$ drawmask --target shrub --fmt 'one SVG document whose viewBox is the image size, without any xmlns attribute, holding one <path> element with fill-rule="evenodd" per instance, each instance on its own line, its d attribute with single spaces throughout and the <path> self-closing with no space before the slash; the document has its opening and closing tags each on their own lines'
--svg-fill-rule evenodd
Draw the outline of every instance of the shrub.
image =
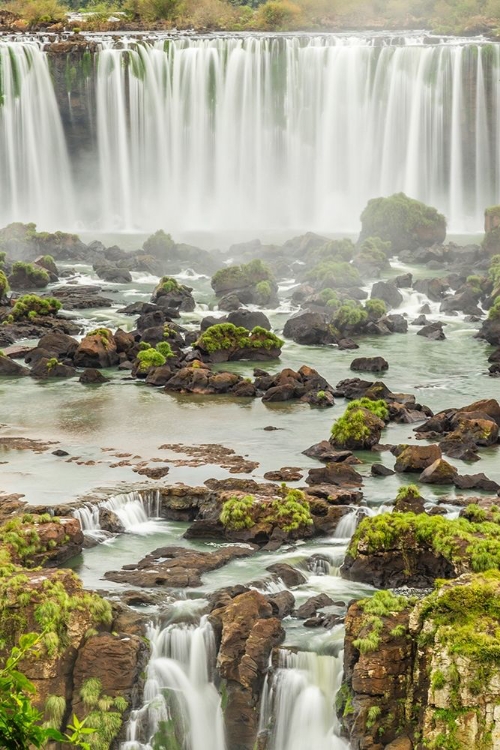
<svg viewBox="0 0 500 750">
<path fill-rule="evenodd" d="M 385 242 L 378 237 L 368 237 L 360 245 L 354 261 L 358 265 L 365 264 L 373 266 L 381 270 L 391 267 L 388 260 L 392 245 L 390 241 Z"/>
<path fill-rule="evenodd" d="M 216 272 L 212 278 L 211 285 L 216 293 L 220 293 L 234 289 L 254 286 L 257 288 L 260 282 L 268 282 L 270 287 L 275 283 L 274 277 L 268 266 L 261 259 L 255 259 L 247 264 L 241 265 L 228 266 Z"/>
<path fill-rule="evenodd" d="M 256 290 L 258 297 L 258 301 L 260 305 L 267 305 L 271 301 L 273 294 L 273 290 L 270 282 L 266 280 L 258 282 L 256 286 Z"/>
<path fill-rule="evenodd" d="M 350 414 L 361 408 L 363 408 L 371 412 L 384 421 L 388 419 L 389 413 L 386 401 L 382 399 L 375 401 L 365 397 L 351 401 L 346 408 L 346 413 Z"/>
<path fill-rule="evenodd" d="M 46 316 L 56 314 L 60 310 L 62 306 L 60 301 L 54 298 L 48 297 L 42 298 L 36 295 L 24 295 L 17 300 L 12 310 L 12 316 L 14 320 L 19 320 L 24 318 L 35 317 L 29 313 L 33 313 L 37 316 Z"/>
<path fill-rule="evenodd" d="M 404 501 L 409 500 L 416 499 L 420 498 L 420 492 L 418 486 L 413 484 L 401 486 L 398 491 L 396 497 L 396 501 Z"/>
<path fill-rule="evenodd" d="M 301 8 L 297 5 L 289 0 L 267 0 L 259 9 L 257 16 L 257 24 L 261 27 L 271 30 L 282 30 L 292 28 L 300 24 L 301 18 Z"/>
<path fill-rule="evenodd" d="M 167 293 L 174 291 L 177 291 L 182 287 L 176 279 L 169 277 L 165 276 L 161 279 L 160 283 L 162 290 Z"/>
<path fill-rule="evenodd" d="M 149 348 L 138 352 L 137 357 L 139 364 L 137 369 L 139 373 L 146 373 L 150 368 L 163 366 L 166 362 L 166 358 L 158 349 Z"/>
<path fill-rule="evenodd" d="M 81 686 L 80 695 L 88 714 L 88 720 L 96 732 L 92 737 L 92 750 L 109 750 L 122 725 L 123 719 L 122 713 L 129 707 L 127 701 L 120 696 L 114 698 L 103 694 L 101 681 L 97 678 L 90 678 Z"/>
<path fill-rule="evenodd" d="M 344 413 L 333 425 L 331 431 L 332 439 L 337 446 L 367 447 L 372 440 L 380 435 L 380 429 L 375 429 L 368 424 L 366 412 L 367 410 L 382 420 L 386 420 L 388 416 L 388 411 L 386 402 L 382 400 L 374 401 L 363 397 L 362 399 L 354 400 L 349 403 Z"/>
<path fill-rule="evenodd" d="M 349 239 L 345 238 L 346 239 L 332 240 L 321 247 L 308 254 L 308 260 L 318 262 L 322 260 L 329 260 L 339 262 L 348 262 L 352 260 L 355 249 L 353 242 Z"/>
<path fill-rule="evenodd" d="M 146 254 L 159 257 L 168 256 L 175 247 L 175 243 L 170 234 L 166 234 L 163 230 L 158 230 L 155 234 L 151 235 L 143 244 L 143 248 Z"/>
<path fill-rule="evenodd" d="M 284 342 L 272 333 L 261 327 L 256 327 L 250 332 L 246 329 L 242 327 L 237 327 L 233 324 L 229 323 L 224 323 L 211 326 L 205 331 L 201 335 L 195 345 L 207 352 L 211 353 L 222 350 L 262 348 L 269 349 L 280 349 Z"/>
<path fill-rule="evenodd" d="M 495 298 L 493 305 L 490 309 L 488 315 L 488 319 L 494 321 L 500 320 L 500 296 Z"/>
<path fill-rule="evenodd" d="M 360 304 L 352 300 L 348 300 L 339 307 L 334 316 L 333 321 L 334 326 L 341 331 L 347 328 L 352 328 L 363 325 L 368 319 L 368 313 L 362 308 Z"/>
<path fill-rule="evenodd" d="M 156 347 L 156 351 L 160 353 L 166 360 L 170 358 L 175 356 L 169 343 L 165 341 L 158 343 Z"/>
<path fill-rule="evenodd" d="M 305 494 L 300 490 L 296 489 L 289 490 L 285 487 L 286 494 L 284 498 L 273 501 L 271 505 L 272 514 L 270 518 L 278 527 L 288 532 L 309 526 L 313 524 L 309 503 L 306 498 Z"/>
<path fill-rule="evenodd" d="M 488 275 L 490 279 L 493 283 L 496 288 L 500 283 L 500 255 L 493 255 L 490 261 L 490 266 L 488 271 Z"/>
<path fill-rule="evenodd" d="M 41 23 L 54 23 L 64 20 L 67 9 L 67 5 L 57 0 L 12 0 L 4 7 L 27 22 L 30 27 Z"/>
<path fill-rule="evenodd" d="M 377 198 L 370 200 L 361 215 L 362 229 L 361 237 L 376 237 L 392 243 L 392 248 L 396 253 L 403 249 L 412 249 L 424 244 L 431 244 L 444 241 L 446 234 L 446 222 L 444 216 L 438 213 L 436 209 L 418 201 L 410 198 L 403 193 L 399 193 L 385 198 Z"/>
<path fill-rule="evenodd" d="M 0 270 L 0 299 L 4 297 L 5 295 L 9 290 L 9 285 L 7 277 L 4 271 Z"/>
<path fill-rule="evenodd" d="M 373 298 L 366 301 L 365 306 L 365 310 L 368 316 L 372 320 L 378 320 L 386 314 L 387 310 L 385 302 L 382 300 Z"/>
<path fill-rule="evenodd" d="M 220 516 L 220 521 L 226 529 L 238 531 L 252 527 L 255 523 L 253 515 L 254 505 L 255 500 L 252 495 L 248 495 L 242 498 L 233 497 L 224 502 Z"/>
<path fill-rule="evenodd" d="M 318 263 L 306 274 L 306 278 L 313 283 L 318 284 L 323 288 L 329 287 L 332 288 L 352 287 L 361 284 L 361 278 L 357 269 L 347 262 L 328 260 L 323 260 Z"/>
</svg>

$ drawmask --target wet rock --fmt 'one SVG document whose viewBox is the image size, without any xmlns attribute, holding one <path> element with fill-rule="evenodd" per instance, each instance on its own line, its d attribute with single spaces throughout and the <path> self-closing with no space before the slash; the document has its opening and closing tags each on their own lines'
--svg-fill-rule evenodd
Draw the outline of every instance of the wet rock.
<svg viewBox="0 0 500 750">
<path fill-rule="evenodd" d="M 409 273 L 401 274 L 394 278 L 395 285 L 399 288 L 410 288 L 412 285 L 413 277 L 412 273 L 408 272 Z"/>
<path fill-rule="evenodd" d="M 270 331 L 272 327 L 268 318 L 262 311 L 253 311 L 246 309 L 240 309 L 231 312 L 227 317 L 227 321 L 238 327 L 243 327 L 251 331 L 256 327 L 261 327 Z"/>
<path fill-rule="evenodd" d="M 288 616 L 293 612 L 295 605 L 295 596 L 289 591 L 285 590 L 276 594 L 268 595 L 267 598 L 273 609 L 273 615 L 281 619 Z"/>
<path fill-rule="evenodd" d="M 58 332 L 53 332 L 43 335 L 38 342 L 38 348 L 39 348 L 47 352 L 49 357 L 55 357 L 59 359 L 68 358 L 72 357 L 78 346 L 78 341 L 71 336 Z M 27 357 L 25 361 L 29 362 L 30 361 Z"/>
<path fill-rule="evenodd" d="M 457 469 L 442 458 L 439 458 L 424 469 L 419 478 L 419 482 L 430 484 L 453 484 L 458 474 Z"/>
<path fill-rule="evenodd" d="M 355 412 L 351 412 L 347 419 L 349 419 L 352 414 L 361 415 L 363 426 L 363 431 L 360 430 L 346 436 L 332 434 L 330 438 L 331 444 L 340 449 L 357 450 L 369 450 L 375 445 L 379 443 L 382 431 L 386 423 L 371 411 L 363 407 L 357 407 Z"/>
<path fill-rule="evenodd" d="M 70 285 L 66 285 L 51 290 L 50 294 L 61 302 L 63 306 L 66 310 L 109 308 L 114 304 L 112 300 L 99 294 L 100 288 L 92 286 Z"/>
<path fill-rule="evenodd" d="M 24 367 L 13 360 L 9 357 L 4 355 L 0 355 L 0 376 L 11 377 L 26 376 L 30 374 L 29 368 Z"/>
<path fill-rule="evenodd" d="M 309 618 L 315 615 L 318 609 L 332 605 L 335 603 L 325 592 L 311 597 L 295 611 L 294 616 L 301 619 L 305 618 Z"/>
<path fill-rule="evenodd" d="M 353 360 L 350 365 L 350 369 L 355 371 L 374 372 L 381 372 L 387 370 L 389 366 L 388 362 L 382 357 L 377 356 L 375 357 L 361 357 Z"/>
<path fill-rule="evenodd" d="M 377 281 L 373 286 L 370 295 L 372 299 L 379 299 L 385 302 L 388 308 L 397 308 L 403 303 L 403 297 L 394 282 Z"/>
<path fill-rule="evenodd" d="M 397 459 L 394 467 L 396 472 L 404 473 L 405 472 L 421 472 L 436 461 L 442 456 L 439 446 L 435 445 L 427 445 L 423 446 L 413 445 L 403 445 L 398 447 Z"/>
<path fill-rule="evenodd" d="M 271 481 L 284 482 L 293 482 L 301 480 L 303 476 L 302 471 L 299 467 L 284 467 L 276 471 L 269 471 L 264 474 L 264 478 Z"/>
<path fill-rule="evenodd" d="M 130 272 L 126 268 L 122 268 L 113 263 L 102 260 L 94 263 L 93 268 L 99 278 L 107 282 L 121 284 L 128 284 L 132 282 L 132 277 Z"/>
<path fill-rule="evenodd" d="M 362 485 L 362 476 L 350 465 L 344 462 L 338 463 L 331 462 L 324 467 L 310 470 L 306 479 L 307 485 L 334 485 L 344 487 L 356 487 Z"/>
<path fill-rule="evenodd" d="M 417 336 L 418 335 L 425 337 L 431 340 L 444 340 L 446 337 L 443 330 L 443 324 L 438 322 L 426 325 L 417 332 Z"/>
<path fill-rule="evenodd" d="M 86 384 L 100 384 L 104 383 L 109 382 L 110 379 L 106 377 L 98 370 L 94 368 L 86 368 L 82 374 L 79 379 L 79 382 Z"/>
<path fill-rule="evenodd" d="M 288 588 L 292 588 L 300 585 L 306 582 L 306 577 L 298 570 L 289 564 L 283 563 L 276 563 L 267 567 L 266 570 L 274 574 L 283 581 Z"/>
<path fill-rule="evenodd" d="M 348 450 L 338 451 L 333 448 L 329 441 L 325 440 L 311 446 L 302 452 L 306 456 L 326 462 L 341 462 L 353 456 L 353 452 Z"/>
<path fill-rule="evenodd" d="M 236 293 L 230 293 L 221 298 L 218 302 L 218 309 L 223 311 L 230 312 L 237 310 L 242 307 L 242 303 L 240 301 Z"/>
<path fill-rule="evenodd" d="M 76 370 L 74 367 L 68 366 L 54 359 L 50 359 L 43 357 L 37 361 L 35 365 L 31 368 L 30 376 L 41 379 L 60 378 L 70 378 L 76 376 Z"/>
<path fill-rule="evenodd" d="M 358 349 L 360 348 L 358 344 L 354 341 L 352 339 L 346 338 L 342 338 L 338 343 L 338 348 L 341 350 L 351 350 Z"/>
<path fill-rule="evenodd" d="M 405 334 L 408 330 L 408 321 L 403 315 L 399 314 L 391 314 L 383 317 L 379 322 L 386 326 L 391 333 Z"/>
<path fill-rule="evenodd" d="M 455 486 L 461 489 L 478 489 L 491 492 L 498 492 L 500 489 L 500 485 L 495 481 L 490 479 L 483 473 L 480 473 L 472 475 L 461 475 L 453 477 Z"/>
<path fill-rule="evenodd" d="M 383 477 L 393 475 L 396 473 L 390 468 L 378 463 L 374 463 L 371 467 L 371 472 L 372 476 L 381 476 Z"/>
<path fill-rule="evenodd" d="M 117 365 L 119 361 L 116 344 L 113 337 L 112 332 L 108 329 L 99 329 L 99 332 L 87 334 L 80 343 L 74 355 L 74 362 L 76 367 L 93 368 L 108 368 Z"/>
<path fill-rule="evenodd" d="M 290 317 L 284 326 L 283 333 L 284 336 L 293 340 L 298 344 L 307 345 L 327 345 L 335 343 L 337 339 L 333 331 L 329 316 L 325 314 L 308 310 L 303 310 Z"/>
</svg>

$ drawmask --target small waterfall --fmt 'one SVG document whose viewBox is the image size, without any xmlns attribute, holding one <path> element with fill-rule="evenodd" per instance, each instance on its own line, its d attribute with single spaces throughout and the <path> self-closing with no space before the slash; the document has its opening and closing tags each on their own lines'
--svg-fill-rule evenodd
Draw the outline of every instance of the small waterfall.
<svg viewBox="0 0 500 750">
<path fill-rule="evenodd" d="M 171 624 L 162 629 L 159 625 L 151 625 L 147 634 L 152 649 L 144 692 L 144 704 L 141 709 L 133 712 L 127 728 L 127 740 L 121 746 L 121 750 L 151 750 L 156 735 L 162 738 L 162 747 L 181 747 L 185 750 L 225 750 L 223 718 L 220 697 L 212 681 L 212 671 L 215 663 L 216 653 L 214 634 L 207 618 L 203 616 L 199 625 Z"/>
<path fill-rule="evenodd" d="M 43 228 L 59 229 L 74 226 L 74 221 L 71 175 L 64 134 L 49 69 L 47 55 L 42 51 L 39 43 L 34 41 L 13 42 L 0 40 L 0 227 L 12 221 L 26 221 L 41 224 Z"/>
<path fill-rule="evenodd" d="M 335 539 L 350 540 L 355 531 L 359 521 L 359 514 L 358 509 L 354 509 L 341 518 L 335 530 L 333 537 Z"/>
<path fill-rule="evenodd" d="M 280 648 L 278 668 L 264 691 L 261 706 L 260 733 L 265 732 L 269 738 L 266 746 L 268 750 L 304 750 L 308 748 L 316 750 L 348 750 L 349 744 L 340 737 L 340 725 L 335 712 L 335 697 L 341 683 L 342 675 L 342 654 L 335 656 L 320 655 L 316 653 L 300 651 L 296 653 Z"/>
<path fill-rule="evenodd" d="M 135 491 L 118 495 L 96 504 L 86 504 L 74 510 L 72 515 L 79 519 L 84 534 L 97 539 L 103 539 L 105 536 L 100 524 L 100 509 L 107 509 L 113 512 L 118 518 L 126 532 L 140 534 L 150 533 L 157 530 L 155 524 L 150 522 L 160 519 L 161 513 L 160 507 L 161 497 L 158 489 L 142 493 Z"/>
</svg>

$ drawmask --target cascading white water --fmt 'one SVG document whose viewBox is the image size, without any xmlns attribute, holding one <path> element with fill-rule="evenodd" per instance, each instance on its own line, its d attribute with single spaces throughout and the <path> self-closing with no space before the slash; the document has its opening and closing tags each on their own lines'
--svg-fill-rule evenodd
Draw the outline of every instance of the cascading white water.
<svg viewBox="0 0 500 750">
<path fill-rule="evenodd" d="M 74 510 L 73 515 L 79 519 L 83 532 L 89 536 L 100 540 L 104 535 L 101 528 L 99 511 L 103 508 L 113 511 L 121 523 L 125 531 L 138 534 L 152 532 L 156 530 L 151 521 L 160 517 L 160 493 L 156 489 L 146 492 L 139 492 L 135 491 L 114 496 L 105 501 L 94 505 L 86 504 Z"/>
<path fill-rule="evenodd" d="M 0 227 L 12 221 L 36 222 L 46 228 L 56 229 L 74 225 L 73 186 L 63 130 L 48 65 L 47 56 L 36 42 L 5 42 L 0 39 Z"/>
<path fill-rule="evenodd" d="M 443 210 L 453 231 L 481 231 L 484 206 L 498 202 L 500 187 L 500 150 L 496 140 L 497 116 L 500 111 L 500 48 L 496 45 L 463 44 L 376 46 L 367 38 L 325 36 L 301 38 L 249 37 L 158 41 L 155 45 L 132 44 L 130 48 L 101 50 L 97 85 L 98 133 L 104 223 L 114 221 L 118 227 L 153 229 L 161 225 L 174 232 L 186 229 L 230 229 L 303 228 L 335 231 L 356 230 L 363 205 L 372 197 L 403 191 Z"/>
<path fill-rule="evenodd" d="M 225 750 L 223 718 L 220 697 L 211 679 L 216 654 L 214 634 L 205 616 L 198 625 L 170 625 L 162 629 L 158 626 L 150 626 L 147 634 L 152 650 L 145 686 L 143 707 L 133 713 L 129 722 L 126 742 L 121 744 L 122 750 L 151 750 L 151 744 L 156 734 L 161 733 L 164 738 L 178 739 L 172 742 L 171 747 L 181 747 L 185 750 Z"/>
<path fill-rule="evenodd" d="M 86 69 L 86 92 L 95 84 L 95 97 L 88 95 L 89 122 L 84 157 L 72 152 L 71 171 L 47 55 L 37 41 L 0 41 L 0 224 L 18 220 L 38 222 L 42 228 L 86 226 L 151 231 L 161 227 L 174 233 L 197 230 L 261 232 L 267 230 L 357 231 L 361 211 L 369 198 L 401 191 L 438 207 L 447 217 L 451 231 L 481 231 L 484 208 L 500 201 L 500 147 L 497 134 L 500 117 L 500 45 L 456 40 L 430 45 L 412 37 L 379 43 L 367 37 L 325 35 L 285 37 L 253 36 L 156 40 L 155 44 L 121 39 L 119 49 L 109 42 L 101 43 L 95 83 Z M 84 181 L 94 158 L 90 185 Z"/>
<path fill-rule="evenodd" d="M 339 736 L 340 726 L 335 711 L 335 697 L 341 683 L 342 673 L 342 655 L 336 656 L 320 655 L 314 652 L 293 652 L 281 649 L 279 653 L 279 665 L 270 688 L 269 684 L 263 695 L 261 711 L 260 732 L 267 732 L 269 736 L 267 747 L 271 750 L 305 750 L 310 747 L 316 750 L 347 750 L 349 744 Z"/>
</svg>

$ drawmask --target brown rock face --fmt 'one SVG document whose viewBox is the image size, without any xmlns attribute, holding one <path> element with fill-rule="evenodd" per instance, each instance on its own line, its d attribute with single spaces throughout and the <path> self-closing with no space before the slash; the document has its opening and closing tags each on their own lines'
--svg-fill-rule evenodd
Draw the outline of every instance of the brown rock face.
<svg viewBox="0 0 500 750">
<path fill-rule="evenodd" d="M 305 482 L 310 485 L 325 484 L 335 485 L 343 487 L 354 487 L 361 486 L 362 482 L 362 477 L 351 465 L 344 462 L 336 463 L 332 462 L 321 468 L 315 469 L 311 469 Z"/>
<path fill-rule="evenodd" d="M 443 459 L 439 458 L 425 469 L 419 477 L 419 481 L 430 484 L 441 484 L 445 485 L 453 483 L 458 473 L 456 468 Z"/>
<path fill-rule="evenodd" d="M 397 454 L 397 458 L 394 469 L 398 472 L 421 472 L 436 461 L 441 458 L 441 451 L 438 445 L 408 445 L 404 446 L 399 446 L 403 449 Z"/>
<path fill-rule="evenodd" d="M 228 702 L 225 715 L 228 745 L 232 750 L 252 750 L 257 734 L 259 716 L 258 707 L 262 685 L 267 669 L 272 648 L 284 640 L 284 632 L 280 620 L 273 616 L 273 607 L 266 597 L 253 589 L 235 597 L 226 606 L 213 610 L 210 616 L 211 622 L 220 639 L 217 667 L 221 677 L 227 680 Z"/>
<path fill-rule="evenodd" d="M 76 367 L 95 368 L 105 368 L 117 365 L 119 361 L 116 344 L 110 329 L 102 329 L 108 332 L 105 334 L 88 334 L 80 343 L 74 355 L 74 363 Z"/>
</svg>

